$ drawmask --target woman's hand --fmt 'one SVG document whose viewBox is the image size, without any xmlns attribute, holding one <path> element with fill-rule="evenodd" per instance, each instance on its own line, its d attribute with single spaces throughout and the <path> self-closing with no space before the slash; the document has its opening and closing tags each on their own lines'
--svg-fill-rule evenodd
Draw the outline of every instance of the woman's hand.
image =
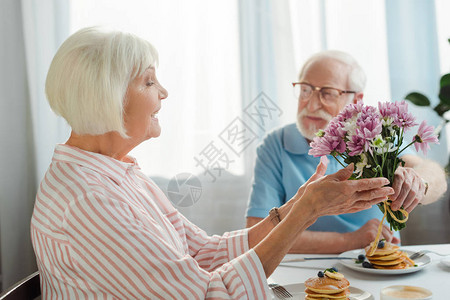
<svg viewBox="0 0 450 300">
<path fill-rule="evenodd" d="M 300 198 L 303 194 L 307 186 L 312 182 L 324 177 L 325 173 L 327 169 L 328 163 L 329 162 L 326 156 L 322 156 L 318 165 L 317 165 L 315 173 L 302 185 L 294 196 L 290 201 L 292 200 L 294 201 Z"/>
<path fill-rule="evenodd" d="M 390 187 L 385 186 L 390 183 L 385 177 L 355 180 L 348 180 L 352 173 L 354 164 L 350 164 L 349 166 L 333 174 L 321 177 L 313 181 L 308 181 L 305 185 L 301 187 L 292 201 L 294 202 L 290 213 L 299 214 L 309 214 L 315 218 L 326 215 L 334 215 L 347 213 L 351 213 L 370 208 L 373 205 L 387 199 L 387 196 L 392 195 L 395 191 Z"/>
<path fill-rule="evenodd" d="M 267 276 L 269 276 L 292 246 L 299 234 L 314 222 L 319 216 L 354 212 L 369 208 L 373 205 L 382 201 L 395 192 L 391 187 L 384 187 L 390 182 L 384 178 L 378 178 L 355 180 L 346 180 L 351 176 L 353 169 L 353 164 L 331 175 L 324 176 L 326 165 L 321 162 L 318 166 L 314 175 L 301 187 L 293 198 L 281 208 L 282 212 L 282 220 L 274 229 L 269 217 L 265 219 L 250 229 L 248 235 L 249 246 L 254 249 L 261 261 Z"/>
<path fill-rule="evenodd" d="M 297 200 L 301 199 L 302 196 L 306 188 L 310 183 L 323 177 L 324 177 L 325 173 L 326 172 L 329 160 L 326 156 L 322 156 L 318 165 L 317 165 L 315 173 L 300 187 L 295 195 L 287 202 L 282 206 L 280 207 L 279 211 L 281 219 L 283 219 L 289 212 L 292 206 Z"/>
</svg>

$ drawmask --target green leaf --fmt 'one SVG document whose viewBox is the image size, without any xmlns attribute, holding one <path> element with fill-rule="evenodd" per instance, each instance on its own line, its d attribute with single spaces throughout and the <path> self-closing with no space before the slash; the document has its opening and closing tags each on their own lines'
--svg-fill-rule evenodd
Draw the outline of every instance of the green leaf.
<svg viewBox="0 0 450 300">
<path fill-rule="evenodd" d="M 439 94 L 439 98 L 441 101 L 442 102 L 448 105 L 450 105 L 450 86 L 446 86 L 446 87 L 441 88 Z"/>
<path fill-rule="evenodd" d="M 450 105 L 449 105 L 445 103 L 441 102 L 435 107 L 434 106 L 434 111 L 441 117 L 443 117 L 444 113 L 446 113 L 449 109 L 450 111 Z"/>
<path fill-rule="evenodd" d="M 444 86 L 450 86 L 450 73 L 446 73 L 448 74 L 443 75 L 440 80 L 440 87 L 442 88 Z"/>
<path fill-rule="evenodd" d="M 404 98 L 410 101 L 414 104 L 418 106 L 429 106 L 430 104 L 430 102 L 428 98 L 424 95 L 420 93 L 416 92 L 411 92 L 413 93 L 410 93 Z"/>
<path fill-rule="evenodd" d="M 442 76 L 440 82 L 440 86 L 439 99 L 444 103 L 450 105 L 450 73 L 449 73 Z"/>
</svg>

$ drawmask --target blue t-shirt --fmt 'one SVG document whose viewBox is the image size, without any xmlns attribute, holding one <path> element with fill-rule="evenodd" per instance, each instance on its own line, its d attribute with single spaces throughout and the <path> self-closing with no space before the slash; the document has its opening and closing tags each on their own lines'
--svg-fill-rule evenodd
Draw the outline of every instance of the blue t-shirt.
<svg viewBox="0 0 450 300">
<path fill-rule="evenodd" d="M 246 216 L 253 217 L 265 218 L 271 208 L 281 206 L 294 196 L 299 188 L 313 175 L 321 158 L 308 155 L 310 147 L 308 143 L 298 130 L 295 124 L 291 124 L 269 133 L 257 150 L 257 156 L 251 193 Z M 372 208 L 355 213 L 345 214 L 334 216 L 320 216 L 315 223 L 308 228 L 308 230 L 317 231 L 339 232 L 343 233 L 357 230 L 369 220 L 375 218 L 381 219 L 383 215 L 375 204 Z M 326 174 L 333 174 L 343 167 L 332 156 L 328 156 L 329 162 Z M 394 234 L 399 237 L 398 231 Z"/>
</svg>

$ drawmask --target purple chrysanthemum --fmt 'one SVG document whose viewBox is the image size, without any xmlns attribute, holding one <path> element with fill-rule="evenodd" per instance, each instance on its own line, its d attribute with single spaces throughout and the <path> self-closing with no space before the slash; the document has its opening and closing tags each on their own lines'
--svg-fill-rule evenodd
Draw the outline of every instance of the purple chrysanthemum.
<svg viewBox="0 0 450 300">
<path fill-rule="evenodd" d="M 434 132 L 434 127 L 426 124 L 426 121 L 423 121 L 420 125 L 417 134 L 414 136 L 413 141 L 415 141 L 414 145 L 416 149 L 416 151 L 422 150 L 425 155 L 427 154 L 427 150 L 431 148 L 430 147 L 428 143 L 434 143 L 439 144 L 439 142 L 437 136 Z"/>
<path fill-rule="evenodd" d="M 352 118 L 362 111 L 362 110 L 364 106 L 362 102 L 362 101 L 355 104 L 349 104 L 346 106 L 344 108 L 338 115 L 337 117 L 336 117 L 338 121 L 343 122 L 344 122 L 347 120 Z"/>
<path fill-rule="evenodd" d="M 408 105 L 405 100 L 400 101 L 402 102 L 398 102 L 394 103 L 398 106 L 398 115 L 397 120 L 394 120 L 394 124 L 406 130 L 412 127 L 417 125 L 417 123 L 415 123 L 415 118 L 412 114 L 408 112 Z"/>
<path fill-rule="evenodd" d="M 343 139 L 335 136 L 326 135 L 322 137 L 315 137 L 310 144 L 311 148 L 307 154 L 317 157 L 332 154 L 332 152 L 344 153 L 346 149 L 345 143 Z"/>
<path fill-rule="evenodd" d="M 375 117 L 375 116 L 380 119 L 381 117 L 381 116 L 378 111 L 376 107 L 370 106 L 364 106 L 361 111 L 361 115 L 360 118 L 364 118 L 364 119 L 368 117 Z"/>
<path fill-rule="evenodd" d="M 378 104 L 379 111 L 383 119 L 392 121 L 393 124 L 405 130 L 417 125 L 415 122 L 415 118 L 412 114 L 408 112 L 408 105 L 405 100 L 398 102 L 387 102 Z"/>
<path fill-rule="evenodd" d="M 336 118 L 333 118 L 329 123 L 326 129 L 325 130 L 325 134 L 329 136 L 333 136 L 339 138 L 339 139 L 343 139 L 345 136 L 346 132 L 341 122 Z"/>
<path fill-rule="evenodd" d="M 328 155 L 330 154 L 332 149 L 331 148 L 324 137 L 315 137 L 311 143 L 310 144 L 311 148 L 308 153 L 309 155 L 313 155 L 315 157 L 319 157 L 324 155 Z"/>
<path fill-rule="evenodd" d="M 359 155 L 364 151 L 366 143 L 366 140 L 362 137 L 359 135 L 352 135 L 347 143 L 348 148 L 350 152 L 349 153 L 350 156 L 354 156 Z"/>
<path fill-rule="evenodd" d="M 378 108 L 379 112 L 384 119 L 392 118 L 396 118 L 398 114 L 398 107 L 395 103 L 391 102 L 379 102 L 378 104 Z"/>
<path fill-rule="evenodd" d="M 372 140 L 376 136 L 381 133 L 382 129 L 382 124 L 380 118 L 376 114 L 374 115 L 368 115 L 364 118 L 359 118 L 356 123 L 357 126 L 356 133 L 362 137 L 368 140 Z"/>
</svg>

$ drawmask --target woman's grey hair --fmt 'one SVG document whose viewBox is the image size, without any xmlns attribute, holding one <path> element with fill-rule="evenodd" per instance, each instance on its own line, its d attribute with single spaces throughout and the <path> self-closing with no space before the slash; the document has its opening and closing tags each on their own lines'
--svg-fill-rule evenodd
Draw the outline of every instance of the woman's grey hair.
<svg viewBox="0 0 450 300">
<path fill-rule="evenodd" d="M 332 59 L 343 63 L 351 68 L 349 75 L 349 79 L 350 89 L 354 90 L 357 92 L 363 92 L 366 82 L 366 77 L 365 73 L 361 67 L 355 59 L 349 54 L 341 51 L 333 50 L 328 50 L 320 52 L 313 55 L 306 61 L 301 70 L 299 75 L 299 79 L 303 78 L 304 73 L 307 67 L 312 63 L 319 60 L 324 59 Z"/>
<path fill-rule="evenodd" d="M 47 76 L 45 90 L 50 105 L 53 111 L 64 118 L 76 134 L 100 135 L 112 131 L 117 131 L 123 137 L 128 138 L 123 121 L 123 110 L 125 97 L 129 83 L 144 72 L 147 68 L 156 66 L 158 62 L 158 55 L 156 49 L 148 42 L 132 34 L 118 31 L 108 31 L 95 27 L 90 27 L 79 30 L 68 38 L 59 48 L 51 63 Z"/>
</svg>

